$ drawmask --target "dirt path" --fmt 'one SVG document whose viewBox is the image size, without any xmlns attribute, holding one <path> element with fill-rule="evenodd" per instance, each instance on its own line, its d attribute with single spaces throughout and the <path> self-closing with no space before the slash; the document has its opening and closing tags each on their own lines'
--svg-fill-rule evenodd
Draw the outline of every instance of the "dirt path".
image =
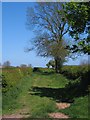
<svg viewBox="0 0 90 120">
<path fill-rule="evenodd" d="M 19 119 L 23 118 L 23 116 L 18 114 L 18 115 L 13 114 L 11 115 L 6 115 L 2 116 L 2 120 L 6 119 L 5 120 L 11 119 L 11 120 L 15 119 L 14 120 L 16 119 L 21 120 Z"/>
<path fill-rule="evenodd" d="M 56 103 L 57 108 L 60 109 L 64 109 L 70 107 L 70 103 Z"/>
<path fill-rule="evenodd" d="M 6 120 L 10 118 L 11 119 L 13 120 L 14 118 L 14 120 L 18 118 L 18 120 L 22 118 L 29 118 L 30 117 L 30 113 L 29 113 L 27 108 L 23 108 L 25 109 L 22 109 L 18 111 L 14 114 L 8 115 L 3 115 L 2 118 Z"/>
<path fill-rule="evenodd" d="M 69 116 L 59 112 L 55 113 L 51 113 L 47 114 L 50 116 L 48 117 L 55 118 L 71 118 Z M 57 108 L 60 109 L 65 109 L 71 106 L 70 105 L 69 103 L 56 103 Z"/>
<path fill-rule="evenodd" d="M 13 114 L 11 115 L 6 115 L 2 116 L 3 119 L 1 120 L 5 119 L 5 120 L 9 118 L 11 119 L 12 117 L 12 120 L 14 119 L 14 120 L 18 118 L 18 120 L 22 118 L 27 118 L 31 116 L 27 115 L 23 115 L 17 114 Z"/>
<path fill-rule="evenodd" d="M 52 118 L 68 118 L 70 117 L 62 113 L 56 112 L 58 113 L 51 113 L 48 115 Z"/>
</svg>

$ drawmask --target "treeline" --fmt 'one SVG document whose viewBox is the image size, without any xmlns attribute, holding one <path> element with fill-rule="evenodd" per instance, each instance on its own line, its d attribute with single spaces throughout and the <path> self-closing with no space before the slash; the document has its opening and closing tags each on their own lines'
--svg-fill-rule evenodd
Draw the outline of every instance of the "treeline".
<svg viewBox="0 0 90 120">
<path fill-rule="evenodd" d="M 0 68 L 5 68 L 10 67 L 14 67 L 16 66 L 12 66 L 10 61 L 5 61 L 2 65 L 0 62 Z M 28 67 L 32 67 L 32 65 L 30 64 L 26 65 L 28 64 L 19 64 L 21 65 L 15 67 L 19 67 L 24 68 Z"/>
</svg>

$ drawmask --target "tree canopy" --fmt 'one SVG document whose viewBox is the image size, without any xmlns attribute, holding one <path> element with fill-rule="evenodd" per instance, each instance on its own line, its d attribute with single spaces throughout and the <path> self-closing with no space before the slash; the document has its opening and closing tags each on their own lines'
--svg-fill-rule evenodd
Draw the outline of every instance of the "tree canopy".
<svg viewBox="0 0 90 120">
<path fill-rule="evenodd" d="M 63 61 L 68 54 L 68 51 L 64 48 L 66 48 L 66 42 L 64 40 L 64 35 L 69 32 L 69 27 L 67 23 L 66 17 L 65 16 L 63 7 L 63 3 L 38 3 L 36 7 L 32 9 L 30 8 L 28 8 L 27 15 L 27 25 L 30 27 L 34 27 L 35 29 L 36 36 L 33 40 L 33 45 L 34 45 L 32 49 L 35 49 L 38 55 L 45 57 L 53 57 L 55 59 L 56 63 L 56 72 L 58 72 L 60 68 L 60 64 L 62 60 Z M 58 12 L 60 9 L 60 13 Z M 30 49 L 27 50 L 31 50 L 31 47 Z"/>
<path fill-rule="evenodd" d="M 64 8 L 66 12 L 66 16 L 69 26 L 70 24 L 70 28 L 69 33 L 71 37 L 72 35 L 72 38 L 74 38 L 77 44 L 74 44 L 72 48 L 70 49 L 74 51 L 72 52 L 82 52 L 86 54 L 86 53 L 90 54 L 90 14 L 89 16 L 90 12 L 90 2 L 70 2 L 68 3 L 67 3 L 63 6 L 66 8 Z"/>
<path fill-rule="evenodd" d="M 64 3 L 56 2 L 49 3 L 45 2 L 43 3 L 37 3 L 35 7 L 33 8 L 28 8 L 27 13 L 27 24 L 30 29 L 33 28 L 36 35 L 34 39 L 32 40 L 33 42 L 33 47 L 28 49 L 28 51 L 35 49 L 38 55 L 45 57 L 53 57 L 55 61 L 56 72 L 59 72 L 61 64 L 69 54 L 69 50 L 73 53 L 79 52 L 80 54 L 81 52 L 86 54 L 86 53 L 90 54 L 90 15 L 89 17 L 90 8 L 89 3 L 75 2 Z M 67 43 L 64 39 L 64 37 L 67 33 L 68 34 L 74 39 L 74 41 L 72 45 L 68 45 Z"/>
</svg>

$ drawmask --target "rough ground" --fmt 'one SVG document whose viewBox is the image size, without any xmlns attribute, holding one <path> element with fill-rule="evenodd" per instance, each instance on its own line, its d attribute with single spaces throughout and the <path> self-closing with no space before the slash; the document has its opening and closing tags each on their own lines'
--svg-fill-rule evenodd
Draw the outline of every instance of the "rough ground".
<svg viewBox="0 0 90 120">
<path fill-rule="evenodd" d="M 56 103 L 57 108 L 60 109 L 64 109 L 68 107 L 70 107 L 70 103 Z"/>
<path fill-rule="evenodd" d="M 21 118 L 19 119 L 24 118 L 28 118 L 30 116 L 28 115 L 23 115 L 17 114 L 14 114 L 10 115 L 5 115 L 1 117 L 4 118 L 19 118 L 17 119 Z"/>
<path fill-rule="evenodd" d="M 21 109 L 23 110 L 19 110 L 17 114 L 5 115 L 4 114 L 3 118 L 19 118 L 17 119 L 21 118 L 19 119 L 23 118 L 27 118 L 30 117 L 30 113 L 27 112 L 27 109 Z M 62 113 L 58 112 L 56 113 L 49 113 L 49 115 L 48 113 L 49 117 L 54 118 L 68 118 L 70 117 Z M 70 106 L 70 104 L 68 103 L 56 103 L 57 108 L 60 109 L 64 109 Z"/>
<path fill-rule="evenodd" d="M 7 115 L 3 115 L 2 118 L 8 118 L 12 119 L 10 118 L 14 119 L 13 118 L 17 119 L 18 118 L 18 120 L 19 120 L 19 117 L 21 119 L 22 118 L 26 118 L 30 117 L 30 113 L 28 113 L 26 108 L 21 110 L 20 110 L 15 114 Z"/>
<path fill-rule="evenodd" d="M 52 118 L 70 118 L 68 116 L 62 113 L 56 112 L 58 113 L 51 113 L 48 115 Z"/>
<path fill-rule="evenodd" d="M 49 115 L 48 113 L 49 117 L 54 118 L 69 118 L 69 116 L 59 112 L 55 113 L 51 113 Z M 70 105 L 69 103 L 56 103 L 57 108 L 60 109 L 64 109 L 71 106 Z"/>
</svg>

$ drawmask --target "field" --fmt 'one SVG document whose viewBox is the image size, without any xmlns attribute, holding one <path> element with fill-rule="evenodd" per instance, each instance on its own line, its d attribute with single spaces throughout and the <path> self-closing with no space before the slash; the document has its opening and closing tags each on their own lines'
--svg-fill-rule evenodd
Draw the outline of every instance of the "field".
<svg viewBox="0 0 90 120">
<path fill-rule="evenodd" d="M 3 68 L 2 77 L 2 92 L 3 90 L 2 99 L 2 103 L 3 101 L 2 107 L 2 111 L 3 117 L 15 117 L 15 116 L 19 117 L 35 118 L 49 118 L 51 117 L 50 114 L 57 113 L 59 114 L 57 115 L 58 117 L 60 112 L 61 113 L 65 116 L 69 117 L 70 118 L 88 118 L 88 91 L 85 86 L 84 89 L 82 88 L 83 84 L 79 81 L 81 80 L 80 75 L 73 79 L 68 77 L 68 75 L 66 75 L 64 71 L 68 69 L 64 68 L 62 69 L 63 73 L 61 74 L 56 74 L 53 69 L 39 68 L 39 71 L 35 72 L 32 71 L 32 68 Z M 69 104 L 69 107 L 67 107 L 63 109 L 56 105 L 63 105 L 63 103 L 67 105 Z M 86 75 L 86 72 L 82 73 L 84 74 L 85 73 Z"/>
</svg>

